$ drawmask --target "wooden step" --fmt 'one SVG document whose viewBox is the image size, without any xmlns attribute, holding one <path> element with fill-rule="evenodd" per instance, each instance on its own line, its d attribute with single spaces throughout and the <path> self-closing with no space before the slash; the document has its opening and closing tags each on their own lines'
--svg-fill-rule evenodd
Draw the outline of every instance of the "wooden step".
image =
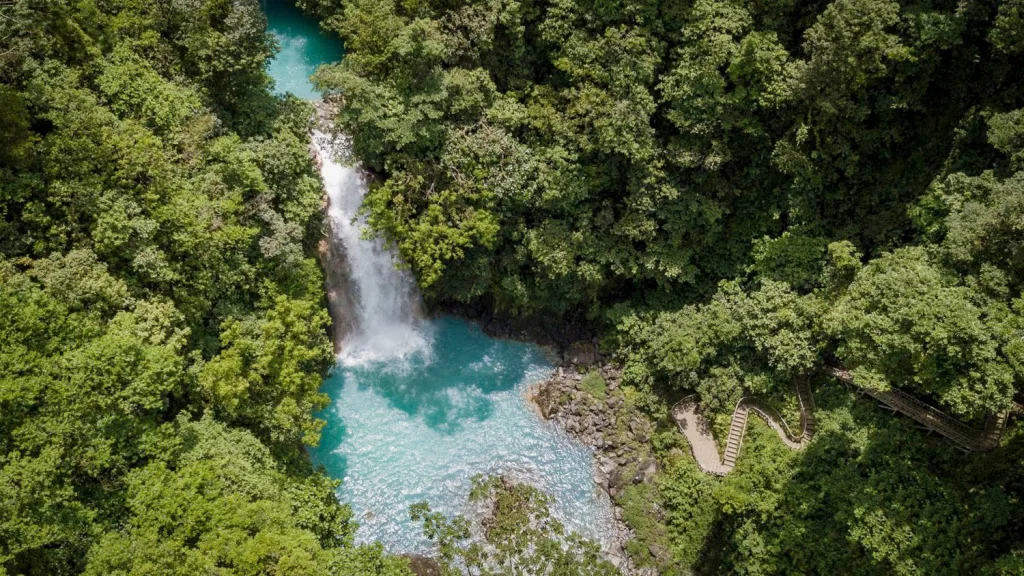
<svg viewBox="0 0 1024 576">
<path fill-rule="evenodd" d="M 730 426 L 730 431 L 738 429 L 744 429 L 746 422 L 746 418 L 734 418 Z"/>
<path fill-rule="evenodd" d="M 749 411 L 741 407 L 735 412 L 731 421 L 725 452 L 723 456 L 723 465 L 728 468 L 734 467 L 740 451 Z"/>
</svg>

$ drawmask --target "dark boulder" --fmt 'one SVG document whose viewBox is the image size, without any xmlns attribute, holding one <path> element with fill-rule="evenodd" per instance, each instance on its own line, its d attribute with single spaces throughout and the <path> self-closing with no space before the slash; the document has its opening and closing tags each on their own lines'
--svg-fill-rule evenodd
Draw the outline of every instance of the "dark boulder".
<svg viewBox="0 0 1024 576">
<path fill-rule="evenodd" d="M 420 555 L 409 554 L 404 556 L 410 560 L 410 570 L 417 576 L 442 576 L 443 572 L 439 563 L 435 559 Z"/>
<path fill-rule="evenodd" d="M 599 363 L 601 357 L 597 346 L 591 342 L 581 340 L 572 343 L 566 351 L 564 357 L 566 361 L 574 365 L 587 367 L 595 365 Z"/>
</svg>

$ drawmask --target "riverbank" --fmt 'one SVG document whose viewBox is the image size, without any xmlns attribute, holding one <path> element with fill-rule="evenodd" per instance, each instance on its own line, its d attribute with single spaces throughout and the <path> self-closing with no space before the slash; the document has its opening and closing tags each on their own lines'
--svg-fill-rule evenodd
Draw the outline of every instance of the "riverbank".
<svg viewBox="0 0 1024 576">
<path fill-rule="evenodd" d="M 585 366 L 597 365 L 608 359 L 600 351 L 596 328 L 584 319 L 577 317 L 560 318 L 553 322 L 550 316 L 534 316 L 517 317 L 496 313 L 491 305 L 483 304 L 468 304 L 453 302 L 440 302 L 430 306 L 431 316 L 455 316 L 466 320 L 478 326 L 484 333 L 493 338 L 506 339 L 532 343 L 550 349 L 556 353 L 557 362 Z"/>
<path fill-rule="evenodd" d="M 612 365 L 598 362 L 582 363 L 569 359 L 557 368 L 547 380 L 531 386 L 528 396 L 543 418 L 557 425 L 594 451 L 593 482 L 607 493 L 613 505 L 617 533 L 616 544 L 610 554 L 613 562 L 627 575 L 654 576 L 659 572 L 651 566 L 663 565 L 671 560 L 666 549 L 658 545 L 644 545 L 637 540 L 635 531 L 628 523 L 628 502 L 636 493 L 635 487 L 650 488 L 659 470 L 659 465 L 652 452 L 650 444 L 656 425 L 636 407 L 628 391 L 621 387 L 621 371 Z"/>
</svg>

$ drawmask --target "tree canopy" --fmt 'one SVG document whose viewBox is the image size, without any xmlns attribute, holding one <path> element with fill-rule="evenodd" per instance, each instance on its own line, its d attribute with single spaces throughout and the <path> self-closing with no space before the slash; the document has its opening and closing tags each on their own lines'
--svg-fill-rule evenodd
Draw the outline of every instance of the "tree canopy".
<svg viewBox="0 0 1024 576">
<path fill-rule="evenodd" d="M 1020 1 L 827 0 L 816 2 L 709 0 L 620 2 L 471 0 L 407 2 L 348 0 L 340 3 L 303 2 L 347 41 L 346 61 L 319 69 L 315 82 L 341 106 L 336 128 L 352 135 L 355 156 L 376 175 L 363 209 L 373 230 L 398 250 L 434 306 L 468 305 L 500 315 L 585 319 L 623 370 L 627 393 L 657 421 L 682 395 L 692 393 L 720 422 L 744 395 L 789 403 L 796 378 L 811 379 L 842 405 L 838 382 L 819 376 L 830 368 L 849 368 L 858 387 L 904 390 L 972 425 L 1008 412 L 1024 389 L 1024 186 L 1024 84 Z M 797 459 L 760 442 L 750 467 L 720 484 L 684 470 L 680 452 L 663 451 L 659 487 L 631 489 L 629 514 L 658 549 L 672 548 L 672 562 L 638 544 L 634 555 L 668 573 L 963 573 L 1012 573 L 1020 568 L 1021 514 L 1010 511 L 1021 497 L 1019 475 L 1006 469 L 971 476 L 979 488 L 966 488 L 956 465 L 932 443 L 898 446 L 895 429 L 835 405 L 831 433 Z M 1011 431 L 998 450 L 1019 467 L 1019 433 Z M 668 430 L 654 444 L 675 445 Z"/>
<path fill-rule="evenodd" d="M 511 316 L 585 320 L 623 369 L 624 396 L 661 424 L 651 441 L 661 469 L 653 483 L 624 490 L 624 516 L 636 529 L 633 559 L 666 573 L 1018 574 L 1024 565 L 1022 436 L 1016 424 L 992 454 L 961 456 L 860 404 L 821 369 L 847 367 L 859 387 L 904 390 L 972 424 L 1008 411 L 1024 389 L 1024 7 L 1021 0 L 618 1 L 554 0 L 298 0 L 346 43 L 345 61 L 319 69 L 314 82 L 338 106 L 337 129 L 351 135 L 354 155 L 374 176 L 362 209 L 372 230 L 397 250 L 433 306 L 468 305 Z M 322 230 L 322 186 L 307 148 L 312 107 L 291 96 L 274 96 L 266 65 L 276 48 L 257 0 L 20 0 L 0 7 L 0 574 L 405 574 L 409 561 L 353 542 L 355 523 L 328 478 L 311 467 L 303 448 L 320 440 L 321 380 L 331 361 L 322 273 L 314 255 Z M 527 486 L 480 479 L 472 497 L 492 507 L 483 543 L 470 543 L 468 521 L 413 507 L 449 572 L 614 574 L 597 549 L 549 518 L 547 496 Z M 722 480 L 699 476 L 663 415 L 665 405 L 693 392 L 719 421 L 747 394 L 783 403 L 797 378 L 811 380 L 822 407 L 819 435 L 803 453 L 791 454 L 756 424 L 734 475 Z"/>
<path fill-rule="evenodd" d="M 0 391 L 0 574 L 405 574 L 407 561 L 386 555 L 379 546 L 355 546 L 351 512 L 335 498 L 335 483 L 311 468 L 302 446 L 317 443 L 322 422 L 313 415 L 326 402 L 318 387 L 331 361 L 322 277 L 313 249 L 322 236 L 322 187 L 307 148 L 312 107 L 290 96 L 273 96 L 265 67 L 276 47 L 256 0 L 178 0 L 156 3 L 127 0 L 87 0 L 83 2 L 19 2 L 0 8 Z"/>
</svg>

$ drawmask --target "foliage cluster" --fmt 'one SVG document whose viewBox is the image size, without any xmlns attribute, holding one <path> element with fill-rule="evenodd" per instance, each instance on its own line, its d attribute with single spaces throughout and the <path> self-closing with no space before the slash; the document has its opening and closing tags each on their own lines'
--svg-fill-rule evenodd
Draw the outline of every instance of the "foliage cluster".
<svg viewBox="0 0 1024 576">
<path fill-rule="evenodd" d="M 604 379 L 598 370 L 592 370 L 583 376 L 580 382 L 580 388 L 589 394 L 594 398 L 602 402 L 605 401 L 607 394 L 607 385 Z"/>
<path fill-rule="evenodd" d="M 461 516 L 450 518 L 432 510 L 426 501 L 410 507 L 410 515 L 414 521 L 422 522 L 424 534 L 437 548 L 443 573 L 452 576 L 466 574 L 481 576 L 519 576 L 549 574 L 563 576 L 613 576 L 620 573 L 612 564 L 603 558 L 598 544 L 564 528 L 550 513 L 551 497 L 535 487 L 499 476 L 478 476 L 473 478 L 470 501 L 487 507 L 482 523 L 483 539 L 474 539 L 471 521 Z"/>
<path fill-rule="evenodd" d="M 1020 333 L 1024 264 L 1019 223 L 1024 167 L 1024 78 L 1013 64 L 1022 54 L 1013 32 L 1018 10 L 1014 2 L 831 1 L 808 4 L 717 1 L 619 3 L 464 1 L 305 3 L 347 40 L 347 59 L 317 72 L 318 86 L 343 102 L 337 126 L 352 136 L 357 157 L 380 175 L 363 206 L 372 227 L 399 250 L 430 299 L 482 303 L 513 314 L 587 312 L 598 325 L 618 327 L 632 382 L 695 389 L 718 410 L 734 403 L 742 391 L 764 393 L 829 359 L 853 370 L 858 382 L 878 389 L 896 385 L 927 395 L 963 418 L 1006 410 L 1024 372 Z"/>
<path fill-rule="evenodd" d="M 872 258 L 904 242 L 912 220 L 905 208 L 923 194 L 955 142 L 985 149 L 971 160 L 982 167 L 993 150 L 977 138 L 983 116 L 1012 109 L 1022 80 L 1015 66 L 1014 4 L 984 0 L 931 2 L 882 0 L 798 3 L 698 0 L 682 2 L 503 1 L 412 2 L 353 0 L 340 3 L 305 1 L 346 39 L 347 59 L 318 73 L 318 85 L 344 101 L 338 127 L 352 135 L 357 156 L 382 177 L 370 193 L 366 209 L 370 222 L 401 254 L 434 300 L 483 301 L 513 313 L 587 311 L 596 317 L 615 304 L 667 306 L 712 293 L 718 281 L 742 273 L 753 261 L 752 241 L 792 231 L 807 239 L 765 256 L 798 259 L 779 267 L 782 272 L 823 247 L 819 239 L 848 240 Z"/>
<path fill-rule="evenodd" d="M 322 187 L 306 148 L 312 108 L 292 97 L 273 97 L 265 66 L 275 47 L 256 0 L 129 0 L 25 1 L 0 8 L 0 574 L 402 574 L 406 563 L 386 556 L 379 547 L 355 547 L 350 510 L 335 499 L 335 483 L 310 468 L 302 447 L 317 442 L 321 424 L 313 414 L 326 403 L 318 385 L 331 360 L 322 277 L 312 249 L 320 237 Z"/>
<path fill-rule="evenodd" d="M 897 387 L 918 395 L 967 420 L 981 421 L 987 414 L 1007 413 L 1024 383 L 1024 270 L 1012 256 L 1024 239 L 1017 225 L 1021 213 L 1015 207 L 1024 202 L 1024 172 L 1014 158 L 1024 150 L 1019 144 L 996 161 L 993 167 L 973 176 L 963 172 L 941 172 L 926 191 L 907 211 L 917 220 L 920 242 L 890 250 L 866 262 L 851 243 L 788 233 L 755 243 L 754 262 L 743 276 L 721 283 L 709 302 L 689 305 L 675 311 L 643 311 L 624 316 L 618 326 L 627 379 L 642 386 L 697 390 L 706 404 L 719 411 L 730 408 L 743 394 L 765 394 L 787 390 L 797 376 L 831 364 L 849 367 L 858 385 L 883 390 Z M 992 115 L 987 122 L 989 141 L 998 143 L 1007 129 L 1002 115 Z M 963 161 L 958 154 L 952 154 L 950 165 Z"/>
<path fill-rule="evenodd" d="M 785 395 L 797 377 L 839 364 L 851 370 L 858 385 L 877 389 L 902 388 L 973 424 L 1007 410 L 1024 385 L 1024 98 L 1022 7 L 1018 0 L 826 0 L 813 2 L 729 0 L 598 2 L 589 0 L 309 1 L 304 3 L 347 40 L 347 60 L 318 72 L 317 84 L 342 103 L 337 127 L 353 136 L 356 156 L 378 175 L 364 208 L 371 226 L 400 252 L 433 302 L 474 302 L 508 314 L 585 315 L 607 332 L 642 403 L 661 408 L 691 389 L 715 412 L 727 412 L 743 394 Z M 756 461 L 724 481 L 701 480 L 669 457 L 658 490 L 664 522 L 633 493 L 633 515 L 661 548 L 667 541 L 678 567 L 748 573 L 959 573 L 1012 568 L 1021 541 L 1020 478 L 1003 466 L 986 475 L 915 437 L 904 445 L 905 423 L 884 423 L 844 406 L 804 456 L 754 441 Z M 1018 437 L 1011 433 L 1001 450 L 1019 466 Z"/>
</svg>

